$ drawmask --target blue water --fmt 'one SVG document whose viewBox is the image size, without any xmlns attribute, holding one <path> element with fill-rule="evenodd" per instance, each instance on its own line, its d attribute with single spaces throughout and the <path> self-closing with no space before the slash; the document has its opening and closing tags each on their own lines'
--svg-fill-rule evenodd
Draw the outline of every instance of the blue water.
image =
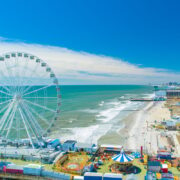
<svg viewBox="0 0 180 180">
<path fill-rule="evenodd" d="M 60 121 L 57 122 L 56 129 L 52 130 L 52 135 L 57 136 L 63 140 L 70 139 L 75 139 L 82 142 L 92 142 L 96 143 L 103 136 L 109 133 L 114 132 L 123 127 L 121 120 L 134 110 L 140 108 L 143 104 L 140 102 L 132 102 L 128 100 L 131 98 L 150 97 L 153 93 L 153 89 L 151 86 L 129 85 L 96 85 L 92 86 L 82 85 L 77 86 L 71 85 L 73 86 L 61 86 L 62 103 L 61 110 Z"/>
<path fill-rule="evenodd" d="M 54 116 L 56 116 L 58 100 L 57 97 L 57 90 L 55 86 L 51 86 L 40 91 L 35 92 L 42 86 L 33 86 L 27 93 L 32 91 L 35 93 L 28 94 L 23 97 L 21 108 L 27 122 L 31 120 L 32 116 L 37 121 L 45 132 L 48 130 L 50 137 L 59 138 L 62 140 L 73 139 L 83 142 L 96 143 L 104 138 L 103 143 L 107 138 L 109 143 L 114 139 L 118 130 L 124 127 L 123 119 L 134 110 L 143 107 L 143 102 L 131 102 L 130 98 L 150 97 L 153 93 L 153 88 L 150 86 L 128 85 L 96 85 L 92 86 L 82 85 L 73 85 L 71 86 L 60 86 L 61 100 L 61 112 L 59 121 L 54 121 Z M 10 138 L 19 136 L 19 138 L 25 138 L 27 134 L 19 111 L 15 114 L 12 126 L 12 130 L 9 136 Z M 2 104 L 2 102 L 9 100 L 10 96 L 1 94 L 0 103 L 0 110 L 7 104 Z M 0 113 L 0 117 L 3 117 L 4 111 Z M 7 129 L 2 132 L 6 135 Z M 52 125 L 50 132 L 49 130 L 49 126 Z M 50 111 L 46 108 L 49 108 L 54 111 Z M 43 120 L 44 117 L 48 123 Z"/>
</svg>

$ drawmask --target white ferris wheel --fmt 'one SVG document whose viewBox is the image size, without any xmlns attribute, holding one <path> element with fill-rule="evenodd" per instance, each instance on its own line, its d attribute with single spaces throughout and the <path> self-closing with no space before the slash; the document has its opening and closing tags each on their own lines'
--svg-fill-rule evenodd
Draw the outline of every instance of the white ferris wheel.
<svg viewBox="0 0 180 180">
<path fill-rule="evenodd" d="M 27 53 L 17 52 L 12 52 L 0 56 L 0 136 L 2 140 L 20 141 L 23 139 L 28 139 L 33 148 L 35 143 L 42 143 L 44 137 L 49 133 L 52 126 L 54 126 L 59 117 L 61 100 L 60 90 L 56 76 L 48 64 L 41 59 L 33 55 Z"/>
</svg>

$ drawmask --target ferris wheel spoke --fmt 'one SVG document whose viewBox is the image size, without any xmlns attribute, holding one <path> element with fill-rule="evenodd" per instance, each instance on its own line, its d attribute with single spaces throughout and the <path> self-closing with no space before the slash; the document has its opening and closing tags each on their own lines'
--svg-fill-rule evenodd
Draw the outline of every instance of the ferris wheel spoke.
<svg viewBox="0 0 180 180">
<path fill-rule="evenodd" d="M 15 64 L 17 68 L 16 72 L 16 76 L 18 80 L 17 79 L 18 88 L 18 92 L 21 92 L 21 83 L 19 73 L 20 72 L 20 68 L 18 58 L 16 55 L 15 60 Z"/>
<path fill-rule="evenodd" d="M 39 120 L 40 119 L 48 125 L 49 125 L 49 124 L 48 120 L 43 117 L 34 109 L 29 106 L 28 106 L 35 115 L 38 116 Z"/>
<path fill-rule="evenodd" d="M 34 93 L 40 91 L 44 89 L 46 89 L 51 86 L 53 85 L 48 85 L 46 86 L 45 86 L 41 88 L 34 90 L 23 95 L 24 96 Z"/>
<path fill-rule="evenodd" d="M 21 109 L 22 111 L 20 112 L 24 114 L 24 119 L 26 124 L 27 122 L 27 125 L 31 131 L 34 135 L 34 136 L 40 145 L 38 134 L 38 132 L 36 131 L 36 127 L 35 129 L 33 128 L 31 118 L 30 119 L 29 115 L 26 114 L 26 116 L 24 111 L 23 113 L 24 106 L 22 107 L 21 105 Z"/>
<path fill-rule="evenodd" d="M 22 73 L 22 76 L 26 77 L 25 76 L 27 71 L 27 67 L 29 60 L 24 58 L 25 62 Z"/>
<path fill-rule="evenodd" d="M 36 103 L 32 102 L 28 100 L 23 99 L 25 100 L 23 101 L 27 101 L 25 102 L 29 103 L 33 105 L 41 108 L 52 112 L 55 113 L 57 111 L 53 111 L 55 110 L 49 108 L 45 106 L 40 105 Z"/>
<path fill-rule="evenodd" d="M 7 130 L 8 129 L 8 125 L 9 125 L 11 121 L 11 117 L 13 116 L 14 109 L 14 105 L 12 109 L 12 110 L 7 117 L 3 128 L 3 125 L 2 128 L 3 129 Z"/>
<path fill-rule="evenodd" d="M 16 73 L 18 71 L 15 72 L 16 67 L 17 69 L 17 65 L 14 60 L 14 57 L 12 57 L 12 61 L 11 59 L 10 64 L 11 65 L 8 65 L 9 64 L 9 63 L 6 63 L 7 64 L 8 66 L 7 69 L 8 71 L 9 77 L 13 78 L 12 83 L 13 81 L 14 88 L 16 91 L 17 92 L 19 91 L 18 80 L 17 82 L 17 77 Z"/>
<path fill-rule="evenodd" d="M 11 89 L 9 89 L 5 86 L 1 84 L 0 87 L 2 87 L 2 88 L 10 93 L 11 93 L 10 90 Z"/>
<path fill-rule="evenodd" d="M 9 126 L 7 131 L 6 138 L 8 137 L 10 130 L 12 127 L 13 122 L 17 108 L 17 105 L 16 105 L 13 110 L 10 121 L 9 122 Z"/>
<path fill-rule="evenodd" d="M 0 111 L 0 113 L 1 113 L 10 106 L 9 105 L 8 103 L 7 105 L 3 107 Z M 1 123 L 1 119 L 0 121 Z"/>
<path fill-rule="evenodd" d="M 30 137 L 30 133 L 25 121 L 25 120 L 20 107 L 18 109 L 21 117 L 26 130 L 26 132 L 28 136 L 30 141 L 33 148 L 34 149 L 35 149 L 33 141 L 31 135 Z"/>
<path fill-rule="evenodd" d="M 9 117 L 11 116 L 14 103 L 12 103 L 6 111 L 3 116 L 1 120 L 0 132 L 4 129 L 5 129 L 8 123 L 9 123 L 9 119 L 11 119 Z"/>
<path fill-rule="evenodd" d="M 18 84 L 17 82 L 18 86 L 18 91 L 20 94 L 23 88 L 23 75 L 24 77 L 27 70 L 27 68 L 25 68 L 25 66 L 27 62 L 25 59 L 25 65 L 24 65 L 22 70 L 21 70 L 17 59 L 16 64 L 17 68 L 18 66 L 18 71 L 16 71 L 16 76 L 18 79 Z M 22 72 L 23 70 L 23 74 Z"/>
<path fill-rule="evenodd" d="M 20 133 L 21 129 L 20 126 L 21 126 L 20 122 L 20 118 L 18 117 L 16 117 L 16 122 L 16 127 L 13 128 L 16 128 L 16 136 L 19 141 L 20 139 Z M 17 116 L 18 113 L 16 113 L 16 116 Z M 18 110 L 16 111 L 18 112 Z"/>
<path fill-rule="evenodd" d="M 30 77 L 31 77 L 35 74 L 36 74 L 37 69 L 39 65 L 37 62 L 35 67 L 36 68 L 34 68 L 29 76 Z M 21 92 L 24 93 L 28 91 L 28 90 L 32 88 L 32 84 L 31 86 L 29 86 L 23 91 Z"/>
<path fill-rule="evenodd" d="M 5 62 L 6 70 L 9 76 L 8 78 L 11 82 L 12 89 L 15 91 L 16 91 L 16 89 L 15 86 L 16 88 L 15 83 L 10 77 L 13 77 L 11 70 L 8 69 L 10 69 L 8 64 L 6 60 Z"/>
<path fill-rule="evenodd" d="M 0 104 L 1 105 L 6 103 L 12 101 L 12 99 L 5 101 L 1 103 Z"/>
<path fill-rule="evenodd" d="M 24 94 L 25 93 L 33 87 L 34 86 L 30 85 L 21 93 Z"/>
<path fill-rule="evenodd" d="M 4 80 L 6 80 L 8 84 L 9 83 L 9 78 L 7 78 L 7 76 L 5 76 L 5 74 L 0 70 L 0 73 Z M 12 87 L 10 86 L 10 89 L 7 88 L 10 93 L 12 89 Z M 10 89 L 11 89 L 11 90 Z"/>
<path fill-rule="evenodd" d="M 36 118 L 34 118 L 33 114 L 29 111 L 29 107 L 27 107 L 27 106 L 24 102 L 23 105 L 26 112 L 30 118 L 34 127 L 36 130 L 37 133 L 41 138 L 42 134 L 40 134 L 43 133 L 43 131 L 39 123 L 37 122 Z M 38 131 L 41 131 L 41 133 L 40 132 Z"/>
<path fill-rule="evenodd" d="M 12 96 L 12 95 L 1 90 L 0 89 L 0 93 L 10 96 Z"/>
<path fill-rule="evenodd" d="M 4 132 L 6 130 L 7 124 L 8 124 L 10 120 L 9 116 L 7 116 L 5 120 L 2 124 L 0 131 L 0 132 Z M 10 115 L 11 117 L 11 112 Z"/>
<path fill-rule="evenodd" d="M 32 125 L 32 119 L 29 115 L 29 114 L 26 109 L 23 102 L 22 104 L 21 102 L 21 108 L 23 111 L 24 117 L 28 117 L 26 118 L 28 121 L 28 123 L 31 129 L 34 133 L 34 134 L 38 136 L 38 132 L 35 126 L 34 125 L 33 123 Z"/>
<path fill-rule="evenodd" d="M 24 68 L 22 69 L 20 68 L 20 66 L 19 66 L 19 72 L 18 72 L 18 75 L 19 75 L 19 86 L 20 86 L 19 91 L 22 94 L 22 92 L 23 92 L 25 87 L 24 87 L 24 83 L 23 82 L 24 82 L 23 76 L 25 75 L 25 73 L 28 70 L 25 68 L 25 65 L 23 66 Z M 25 62 L 25 64 L 28 62 Z M 22 71 L 24 72 L 22 73 Z M 27 60 L 24 60 L 27 61 Z M 25 70 L 26 70 L 26 71 Z M 25 72 L 24 71 L 25 71 Z"/>
<path fill-rule="evenodd" d="M 8 106 L 8 107 L 1 119 L 0 122 L 1 123 L 0 130 L 5 120 L 9 114 L 13 106 L 13 102 L 12 102 L 6 106 Z M 5 108 L 4 109 L 5 111 Z"/>
</svg>

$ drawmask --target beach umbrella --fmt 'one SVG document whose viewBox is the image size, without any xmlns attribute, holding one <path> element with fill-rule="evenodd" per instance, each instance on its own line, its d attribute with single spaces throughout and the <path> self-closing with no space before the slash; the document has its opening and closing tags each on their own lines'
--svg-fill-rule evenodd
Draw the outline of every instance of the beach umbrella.
<svg viewBox="0 0 180 180">
<path fill-rule="evenodd" d="M 124 150 L 121 150 L 121 153 L 111 158 L 115 161 L 121 163 L 126 163 L 130 162 L 135 158 L 129 155 L 125 154 Z"/>
</svg>

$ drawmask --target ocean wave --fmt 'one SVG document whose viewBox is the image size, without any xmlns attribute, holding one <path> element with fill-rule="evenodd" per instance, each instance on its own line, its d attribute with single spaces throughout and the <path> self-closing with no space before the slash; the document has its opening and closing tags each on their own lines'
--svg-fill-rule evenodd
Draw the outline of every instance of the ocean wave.
<svg viewBox="0 0 180 180">
<path fill-rule="evenodd" d="M 106 103 L 106 108 L 102 110 L 96 115 L 96 119 L 99 121 L 101 121 L 105 123 L 110 121 L 115 118 L 115 117 L 119 115 L 120 112 L 132 104 L 130 101 L 126 101 L 126 103 L 122 104 L 122 102 L 116 101 L 112 102 L 110 102 Z"/>
<path fill-rule="evenodd" d="M 92 114 L 99 112 L 98 111 L 97 109 L 87 109 L 89 108 L 85 109 L 79 110 L 80 112 L 91 113 L 89 114 L 93 113 Z"/>
<path fill-rule="evenodd" d="M 120 96 L 119 99 L 124 99 L 126 97 L 124 96 Z"/>
<path fill-rule="evenodd" d="M 149 94 L 143 94 L 142 97 L 145 98 L 152 98 L 156 95 L 153 93 Z"/>
<path fill-rule="evenodd" d="M 78 128 L 79 127 L 71 128 L 64 128 L 63 131 L 68 133 L 66 133 L 62 134 L 61 140 L 63 141 L 68 140 L 77 140 L 78 142 L 87 143 L 97 143 L 98 139 L 109 131 L 111 127 L 111 125 L 107 124 L 103 124 L 105 125 L 94 125 L 86 127 L 82 127 Z"/>
<path fill-rule="evenodd" d="M 101 103 L 99 103 L 99 106 L 103 106 L 104 105 L 104 101 L 101 101 Z"/>
</svg>

